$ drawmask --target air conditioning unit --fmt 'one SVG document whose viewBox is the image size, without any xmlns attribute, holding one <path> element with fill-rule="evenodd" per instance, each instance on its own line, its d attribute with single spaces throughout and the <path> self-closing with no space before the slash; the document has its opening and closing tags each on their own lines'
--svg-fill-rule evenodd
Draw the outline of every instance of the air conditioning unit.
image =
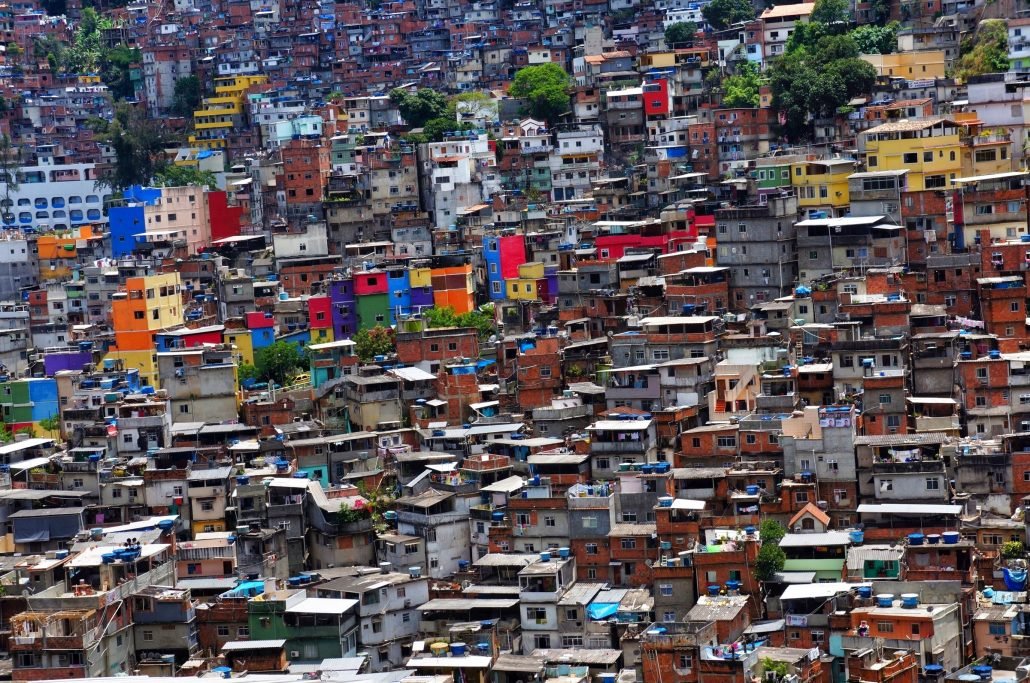
<svg viewBox="0 0 1030 683">
<path fill-rule="evenodd" d="M 292 650 L 291 649 L 290 654 L 291 659 L 299 659 L 301 656 L 301 651 Z"/>
</svg>

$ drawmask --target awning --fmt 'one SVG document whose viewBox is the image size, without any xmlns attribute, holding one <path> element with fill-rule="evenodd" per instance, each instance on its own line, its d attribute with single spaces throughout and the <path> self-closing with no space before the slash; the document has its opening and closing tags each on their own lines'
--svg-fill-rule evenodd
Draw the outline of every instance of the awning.
<svg viewBox="0 0 1030 683">
<path fill-rule="evenodd" d="M 10 464 L 9 467 L 12 472 L 18 472 L 26 470 L 30 470 L 38 467 L 42 467 L 50 463 L 50 457 L 41 457 L 26 460 L 19 462 Z"/>
<path fill-rule="evenodd" d="M 606 619 L 616 614 L 620 603 L 593 603 L 587 606 L 587 612 L 590 619 L 599 621 Z"/>
<path fill-rule="evenodd" d="M 426 404 L 435 407 L 441 406 L 447 404 L 447 402 L 439 399 L 431 399 L 426 401 Z"/>
</svg>

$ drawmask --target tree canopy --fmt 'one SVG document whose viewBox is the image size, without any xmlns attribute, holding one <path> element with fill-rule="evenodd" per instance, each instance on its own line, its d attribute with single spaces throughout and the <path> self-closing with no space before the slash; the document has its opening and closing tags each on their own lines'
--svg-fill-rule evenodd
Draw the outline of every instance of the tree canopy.
<svg viewBox="0 0 1030 683">
<path fill-rule="evenodd" d="M 170 164 L 165 166 L 155 173 L 155 184 L 167 187 L 202 186 L 214 190 L 217 186 L 215 175 L 209 171 L 203 171 L 193 167 L 174 165 Z"/>
<path fill-rule="evenodd" d="M 792 141 L 809 138 L 811 131 L 812 117 L 833 116 L 853 98 L 869 92 L 875 82 L 876 72 L 872 65 L 858 58 L 860 53 L 858 42 L 853 35 L 836 33 L 833 27 L 817 22 L 802 22 L 797 25 L 788 42 L 785 53 L 771 63 L 768 73 L 773 97 L 772 106 L 781 116 L 783 133 Z"/>
<path fill-rule="evenodd" d="M 766 519 L 760 524 L 759 531 L 760 539 L 763 543 L 776 544 L 786 535 L 786 530 L 779 522 L 773 519 Z"/>
<path fill-rule="evenodd" d="M 457 315 L 452 307 L 435 307 L 422 310 L 422 316 L 430 328 L 445 327 L 471 327 L 476 329 L 480 338 L 486 338 L 495 333 L 496 329 L 493 307 L 490 303 L 479 309 Z"/>
<path fill-rule="evenodd" d="M 818 23 L 827 26 L 840 26 L 843 30 L 850 22 L 850 5 L 848 0 L 816 0 L 813 10 L 810 16 L 811 23 Z"/>
<path fill-rule="evenodd" d="M 377 356 L 393 353 L 395 346 L 393 329 L 378 325 L 370 329 L 360 329 L 352 338 L 356 345 L 355 351 L 359 359 L 363 362 L 370 362 Z"/>
<path fill-rule="evenodd" d="M 177 79 L 175 83 L 172 107 L 172 113 L 178 116 L 190 118 L 201 103 L 201 86 L 199 78 L 194 74 Z"/>
<path fill-rule="evenodd" d="M 174 137 L 158 120 L 150 119 L 139 109 L 123 103 L 115 105 L 115 113 L 111 120 L 91 119 L 89 123 L 96 133 L 99 140 L 111 146 L 116 156 L 114 166 L 102 180 L 119 192 L 133 185 L 142 185 L 150 183 L 158 172 L 162 170 L 166 163 L 161 157 L 163 150 L 176 142 Z"/>
<path fill-rule="evenodd" d="M 511 96 L 525 101 L 529 113 L 534 117 L 552 123 L 569 109 L 569 98 L 568 89 L 572 83 L 569 75 L 558 65 L 553 62 L 539 65 L 525 67 L 517 72 L 509 90 Z"/>
<path fill-rule="evenodd" d="M 397 106 L 406 123 L 410 126 L 416 128 L 423 127 L 429 120 L 446 116 L 448 108 L 448 100 L 445 95 L 435 90 L 427 88 L 422 88 L 413 93 L 400 87 L 390 92 L 390 98 Z"/>
<path fill-rule="evenodd" d="M 678 46 L 692 46 L 698 29 L 697 25 L 692 22 L 679 22 L 669 25 L 664 32 L 664 40 L 667 48 L 672 48 Z"/>
<path fill-rule="evenodd" d="M 855 42 L 860 53 L 865 54 L 889 54 L 897 51 L 897 34 L 900 24 L 896 20 L 882 26 L 869 24 L 858 26 L 849 34 Z"/>
<path fill-rule="evenodd" d="M 722 105 L 726 107 L 747 107 L 751 108 L 758 107 L 760 102 L 759 91 L 761 83 L 761 77 L 757 65 L 750 61 L 746 61 L 739 64 L 735 74 L 726 78 L 722 82 L 723 94 Z"/>
<path fill-rule="evenodd" d="M 981 22 L 975 31 L 962 39 L 960 46 L 960 56 L 955 65 L 955 78 L 966 82 L 969 78 L 989 73 L 1003 72 L 1009 69 L 1007 25 L 1004 19 L 989 19 Z"/>
<path fill-rule="evenodd" d="M 755 577 L 764 582 L 771 580 L 775 574 L 783 569 L 786 560 L 786 556 L 783 550 L 777 545 L 772 543 L 763 544 L 758 553 L 754 566 L 754 573 Z"/>
<path fill-rule="evenodd" d="M 280 386 L 286 386 L 297 374 L 305 369 L 306 360 L 296 344 L 286 341 L 278 341 L 259 350 L 255 359 L 258 372 L 261 377 L 269 381 L 273 381 Z"/>
<path fill-rule="evenodd" d="M 706 22 L 715 30 L 723 30 L 736 23 L 748 21 L 755 17 L 755 9 L 750 0 L 712 0 L 702 8 L 702 14 Z"/>
</svg>

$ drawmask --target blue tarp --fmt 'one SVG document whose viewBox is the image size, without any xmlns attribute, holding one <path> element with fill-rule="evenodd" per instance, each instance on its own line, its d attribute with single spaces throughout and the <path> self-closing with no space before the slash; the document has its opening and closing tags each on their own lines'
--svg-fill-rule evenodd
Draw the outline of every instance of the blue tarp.
<svg viewBox="0 0 1030 683">
<path fill-rule="evenodd" d="M 476 365 L 477 369 L 482 369 L 490 366 L 496 363 L 496 361 L 491 359 L 485 359 L 483 360 L 479 360 Z"/>
<path fill-rule="evenodd" d="M 1008 589 L 1012 591 L 1019 591 L 1024 590 L 1027 579 L 1027 569 L 1011 569 L 1007 567 L 1003 569 L 1004 581 Z"/>
<path fill-rule="evenodd" d="M 590 619 L 595 620 L 603 620 L 611 617 L 615 615 L 618 609 L 619 603 L 593 603 L 587 606 L 587 612 Z"/>
</svg>

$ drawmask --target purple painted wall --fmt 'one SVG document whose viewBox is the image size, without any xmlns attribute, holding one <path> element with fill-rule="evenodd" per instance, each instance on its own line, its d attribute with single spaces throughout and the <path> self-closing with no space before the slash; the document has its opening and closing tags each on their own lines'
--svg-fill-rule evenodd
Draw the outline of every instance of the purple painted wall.
<svg viewBox="0 0 1030 683">
<path fill-rule="evenodd" d="M 45 373 L 48 377 L 52 377 L 56 372 L 63 370 L 82 370 L 83 366 L 93 361 L 93 355 L 91 351 L 84 351 L 80 352 L 52 353 L 44 355 L 44 363 Z"/>
</svg>

